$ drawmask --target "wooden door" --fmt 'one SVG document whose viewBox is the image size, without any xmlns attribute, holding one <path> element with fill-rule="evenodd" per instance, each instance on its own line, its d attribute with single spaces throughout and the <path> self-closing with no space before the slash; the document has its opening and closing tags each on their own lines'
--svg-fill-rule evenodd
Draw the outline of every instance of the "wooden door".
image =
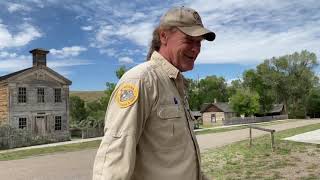
<svg viewBox="0 0 320 180">
<path fill-rule="evenodd" d="M 35 130 L 36 134 L 41 135 L 45 135 L 47 131 L 47 124 L 46 117 L 44 116 L 36 116 L 35 123 Z"/>
</svg>

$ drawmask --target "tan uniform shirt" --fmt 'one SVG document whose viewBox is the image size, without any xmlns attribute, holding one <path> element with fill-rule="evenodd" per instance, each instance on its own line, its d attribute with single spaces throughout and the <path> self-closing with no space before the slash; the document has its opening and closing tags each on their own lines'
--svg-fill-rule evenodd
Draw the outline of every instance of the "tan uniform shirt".
<svg viewBox="0 0 320 180">
<path fill-rule="evenodd" d="M 183 80 L 182 76 L 178 70 L 158 53 L 154 52 L 150 60 L 135 67 L 128 71 L 120 80 L 110 100 L 106 114 L 105 125 L 105 134 L 102 141 L 95 160 L 93 172 L 93 180 L 201 180 L 200 165 L 200 154 L 198 144 L 193 129 L 192 117 L 185 97 Z M 129 89 L 129 93 L 119 93 Z M 119 101 L 120 97 L 124 99 L 123 102 Z"/>
</svg>

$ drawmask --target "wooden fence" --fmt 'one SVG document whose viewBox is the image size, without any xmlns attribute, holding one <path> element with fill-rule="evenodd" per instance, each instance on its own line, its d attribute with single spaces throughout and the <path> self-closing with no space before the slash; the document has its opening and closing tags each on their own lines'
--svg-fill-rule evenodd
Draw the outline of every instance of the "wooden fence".
<svg viewBox="0 0 320 180">
<path fill-rule="evenodd" d="M 279 115 L 277 116 L 273 116 L 255 117 L 233 117 L 229 119 L 226 119 L 223 121 L 223 125 L 227 125 L 244 124 L 256 123 L 263 122 L 267 122 L 277 120 L 281 120 L 288 119 L 288 115 Z"/>
<path fill-rule="evenodd" d="M 66 131 L 59 134 L 53 134 L 43 135 L 41 136 L 33 134 L 32 132 L 28 130 L 15 128 L 10 126 L 11 125 L 4 125 L 0 126 L 0 149 L 8 149 L 20 147 L 24 147 L 34 145 L 44 144 L 62 141 L 66 141 L 70 140 L 69 134 L 70 133 Z"/>
<path fill-rule="evenodd" d="M 100 137 L 104 135 L 104 131 L 103 128 L 73 128 L 71 129 L 70 130 L 71 136 L 74 137 L 78 137 L 83 139 L 96 137 Z"/>
</svg>

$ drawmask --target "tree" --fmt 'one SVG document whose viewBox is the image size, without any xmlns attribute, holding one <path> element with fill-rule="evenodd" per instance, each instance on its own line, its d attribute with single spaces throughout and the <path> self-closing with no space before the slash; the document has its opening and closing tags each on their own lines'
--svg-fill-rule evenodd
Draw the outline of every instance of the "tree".
<svg viewBox="0 0 320 180">
<path fill-rule="evenodd" d="M 232 108 L 236 111 L 238 115 L 242 115 L 249 116 L 254 114 L 258 112 L 259 110 L 259 95 L 255 92 L 253 92 L 248 89 L 238 89 L 235 94 L 231 97 L 230 101 Z"/>
<path fill-rule="evenodd" d="M 200 80 L 199 85 L 199 94 L 200 104 L 207 103 L 213 103 L 215 98 L 217 101 L 224 102 L 228 101 L 227 90 L 227 84 L 224 78 L 222 77 L 218 77 L 214 75 L 212 76 L 208 76 L 205 78 Z"/>
<path fill-rule="evenodd" d="M 120 68 L 116 70 L 116 75 L 118 78 L 119 80 L 123 75 L 128 69 L 124 66 L 121 66 Z"/>
<path fill-rule="evenodd" d="M 200 80 L 200 82 L 191 79 L 187 79 L 188 89 L 188 95 L 190 108 L 193 110 L 200 110 L 202 104 L 206 103 L 210 103 L 214 102 L 215 98 L 218 101 L 222 102 L 226 102 L 228 100 L 227 85 L 224 78 L 213 75 L 214 76 L 208 76 L 205 78 Z"/>
<path fill-rule="evenodd" d="M 274 57 L 265 61 L 257 66 L 256 70 L 249 70 L 243 73 L 244 86 L 250 88 L 251 91 L 256 91 L 260 97 L 260 107 L 261 105 L 260 113 L 265 113 L 269 111 L 274 103 L 283 103 L 285 106 L 285 110 L 288 112 L 290 117 L 295 117 L 300 118 L 306 116 L 306 105 L 308 96 L 310 91 L 318 81 L 318 79 L 315 75 L 313 69 L 318 65 L 315 54 L 307 51 L 303 51 L 299 53 L 296 52 L 292 54 L 279 57 Z"/>
<path fill-rule="evenodd" d="M 87 115 L 87 110 L 86 112 L 85 104 L 84 100 L 83 100 L 78 96 L 70 96 L 70 125 L 73 126 L 77 126 L 82 120 L 86 119 Z"/>
<path fill-rule="evenodd" d="M 275 90 L 276 100 L 285 104 L 285 106 L 288 110 L 290 117 L 294 117 L 301 118 L 306 116 L 306 108 L 307 98 L 310 91 L 314 86 L 318 80 L 313 70 L 318 64 L 315 54 L 304 50 L 299 53 L 296 52 L 290 55 L 282 56 L 278 58 L 273 58 L 264 62 L 265 66 L 271 71 L 270 82 L 272 82 L 273 89 Z"/>
<path fill-rule="evenodd" d="M 254 91 L 258 93 L 260 98 L 259 99 L 260 108 L 259 109 L 259 113 L 264 114 L 265 114 L 271 110 L 273 106 L 275 99 L 274 93 L 272 89 L 272 85 L 270 83 L 267 78 L 267 73 L 264 65 L 260 65 L 257 67 L 257 71 L 253 70 L 248 70 L 243 73 L 243 76 L 244 86 L 249 88 L 252 91 Z"/>
<path fill-rule="evenodd" d="M 316 87 L 312 89 L 308 97 L 307 104 L 307 113 L 310 117 L 315 118 L 319 117 L 320 115 L 320 87 Z"/>
<path fill-rule="evenodd" d="M 185 79 L 187 80 L 188 88 L 188 100 L 190 108 L 190 109 L 195 110 L 200 110 L 201 104 L 199 96 L 199 90 L 197 81 L 190 79 Z"/>
<path fill-rule="evenodd" d="M 243 88 L 243 84 L 241 80 L 239 79 L 231 81 L 231 84 L 227 86 L 227 90 L 228 98 L 229 98 L 235 94 L 237 90 L 238 89 L 239 89 Z"/>
</svg>

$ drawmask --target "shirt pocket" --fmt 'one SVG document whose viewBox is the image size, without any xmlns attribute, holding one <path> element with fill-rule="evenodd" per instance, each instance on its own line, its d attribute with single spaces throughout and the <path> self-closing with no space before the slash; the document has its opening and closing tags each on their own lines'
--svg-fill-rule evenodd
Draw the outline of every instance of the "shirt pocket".
<svg viewBox="0 0 320 180">
<path fill-rule="evenodd" d="M 180 147 L 186 143 L 187 131 L 186 124 L 186 120 L 184 112 L 181 106 L 175 104 L 169 105 L 160 105 L 157 111 L 157 118 L 153 119 L 152 125 L 149 130 L 151 130 L 149 134 L 152 140 L 153 147 L 157 150 L 169 150 L 174 149 Z"/>
</svg>

